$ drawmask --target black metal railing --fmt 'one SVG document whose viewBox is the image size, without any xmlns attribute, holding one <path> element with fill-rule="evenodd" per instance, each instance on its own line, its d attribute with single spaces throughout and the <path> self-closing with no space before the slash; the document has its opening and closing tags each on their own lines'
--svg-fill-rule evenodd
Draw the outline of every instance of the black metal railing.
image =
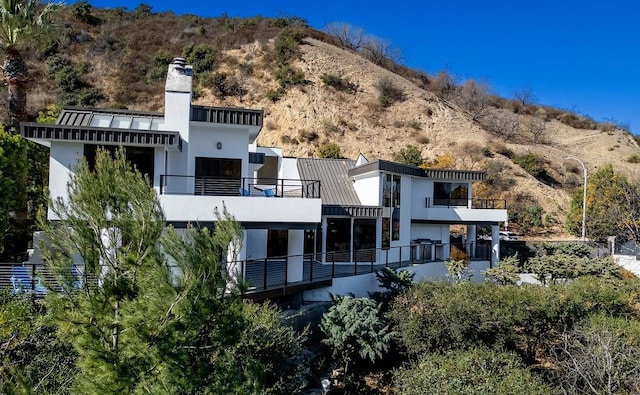
<svg viewBox="0 0 640 395">
<path fill-rule="evenodd" d="M 507 205 L 506 200 L 500 199 L 481 199 L 477 198 L 471 199 L 443 198 L 437 198 L 425 197 L 425 208 L 438 207 L 469 207 L 473 209 L 507 209 Z"/>
<path fill-rule="evenodd" d="M 256 196 L 296 198 L 320 198 L 320 180 L 314 180 L 273 178 L 228 178 L 201 176 L 167 175 L 160 175 L 160 194 L 171 195 L 175 194 L 209 196 Z"/>
<path fill-rule="evenodd" d="M 437 243 L 421 243 L 382 249 L 363 249 L 351 251 L 334 251 L 252 259 L 237 262 L 237 266 L 242 268 L 240 274 L 248 285 L 251 293 L 325 281 L 331 279 L 358 275 L 376 272 L 385 267 L 397 269 L 418 264 L 425 264 L 444 261 L 454 245 L 464 253 L 464 259 L 471 261 L 491 261 L 491 245 L 486 243 L 474 243 L 463 244 Z M 290 275 L 296 273 L 295 279 Z"/>
<path fill-rule="evenodd" d="M 449 255 L 449 251 L 455 246 L 465 253 L 464 258 L 470 260 L 491 260 L 491 245 L 484 243 L 469 243 L 465 244 L 433 243 L 428 242 L 380 249 L 370 248 L 351 251 L 334 251 L 244 260 L 230 263 L 228 267 L 237 267 L 242 268 L 239 273 L 250 287 L 250 293 L 290 287 L 294 285 L 316 283 L 338 278 L 372 273 L 387 267 L 395 269 L 415 265 L 444 261 Z M 51 289 L 59 291 L 62 289 L 54 274 L 42 264 L 22 263 L 0 263 L 0 288 L 9 288 L 14 293 L 28 293 L 41 298 Z M 95 286 L 99 283 L 96 278 L 87 274 L 82 266 L 73 266 L 74 284 Z"/>
</svg>

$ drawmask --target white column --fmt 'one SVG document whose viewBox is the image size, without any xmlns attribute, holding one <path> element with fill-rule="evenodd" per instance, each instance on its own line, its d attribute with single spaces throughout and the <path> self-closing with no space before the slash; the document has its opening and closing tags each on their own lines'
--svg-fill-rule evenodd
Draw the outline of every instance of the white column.
<svg viewBox="0 0 640 395">
<path fill-rule="evenodd" d="M 303 262 L 304 240 L 304 230 L 288 230 L 288 251 L 287 274 L 287 283 L 302 281 L 303 279 Z"/>
<path fill-rule="evenodd" d="M 471 257 L 475 257 L 476 253 L 476 242 L 477 234 L 476 236 L 477 226 L 475 225 L 467 225 L 467 230 L 466 235 L 467 233 L 466 245 L 467 255 Z"/>
<path fill-rule="evenodd" d="M 490 266 L 495 268 L 498 264 L 500 259 L 500 249 L 499 228 L 498 224 L 491 227 L 492 233 L 491 243 L 492 247 L 491 262 Z"/>
</svg>

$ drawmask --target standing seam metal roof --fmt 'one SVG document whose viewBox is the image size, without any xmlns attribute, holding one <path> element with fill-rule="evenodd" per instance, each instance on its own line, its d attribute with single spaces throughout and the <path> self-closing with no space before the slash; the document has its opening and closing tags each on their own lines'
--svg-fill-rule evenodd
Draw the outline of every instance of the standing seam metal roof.
<svg viewBox="0 0 640 395">
<path fill-rule="evenodd" d="M 320 180 L 322 205 L 358 206 L 362 205 L 348 175 L 348 171 L 355 166 L 356 161 L 345 159 L 326 159 L 298 158 L 297 165 L 301 179 L 312 180 Z"/>
</svg>

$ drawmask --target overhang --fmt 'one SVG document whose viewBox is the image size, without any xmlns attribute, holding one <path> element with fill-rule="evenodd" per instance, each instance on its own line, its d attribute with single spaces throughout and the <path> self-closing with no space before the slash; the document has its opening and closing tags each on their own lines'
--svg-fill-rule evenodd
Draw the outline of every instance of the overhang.
<svg viewBox="0 0 640 395">
<path fill-rule="evenodd" d="M 47 141 L 60 141 L 88 143 L 102 145 L 122 145 L 131 146 L 164 147 L 170 150 L 181 150 L 182 142 L 178 132 L 127 129 L 105 128 L 82 126 L 67 126 L 33 123 L 20 123 L 20 133 L 22 137 L 36 142 Z"/>
</svg>

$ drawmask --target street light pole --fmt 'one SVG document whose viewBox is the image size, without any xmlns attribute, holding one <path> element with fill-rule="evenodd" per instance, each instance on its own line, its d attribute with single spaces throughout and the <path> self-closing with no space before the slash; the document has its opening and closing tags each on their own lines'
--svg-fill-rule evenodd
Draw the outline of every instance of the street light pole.
<svg viewBox="0 0 640 395">
<path fill-rule="evenodd" d="M 575 157 L 566 157 L 563 159 L 568 160 L 570 159 L 578 161 L 581 165 L 583 169 L 584 180 L 583 183 L 583 197 L 582 218 L 582 234 L 581 234 L 583 243 L 586 239 L 586 207 L 587 185 L 587 169 L 583 161 Z"/>
</svg>

